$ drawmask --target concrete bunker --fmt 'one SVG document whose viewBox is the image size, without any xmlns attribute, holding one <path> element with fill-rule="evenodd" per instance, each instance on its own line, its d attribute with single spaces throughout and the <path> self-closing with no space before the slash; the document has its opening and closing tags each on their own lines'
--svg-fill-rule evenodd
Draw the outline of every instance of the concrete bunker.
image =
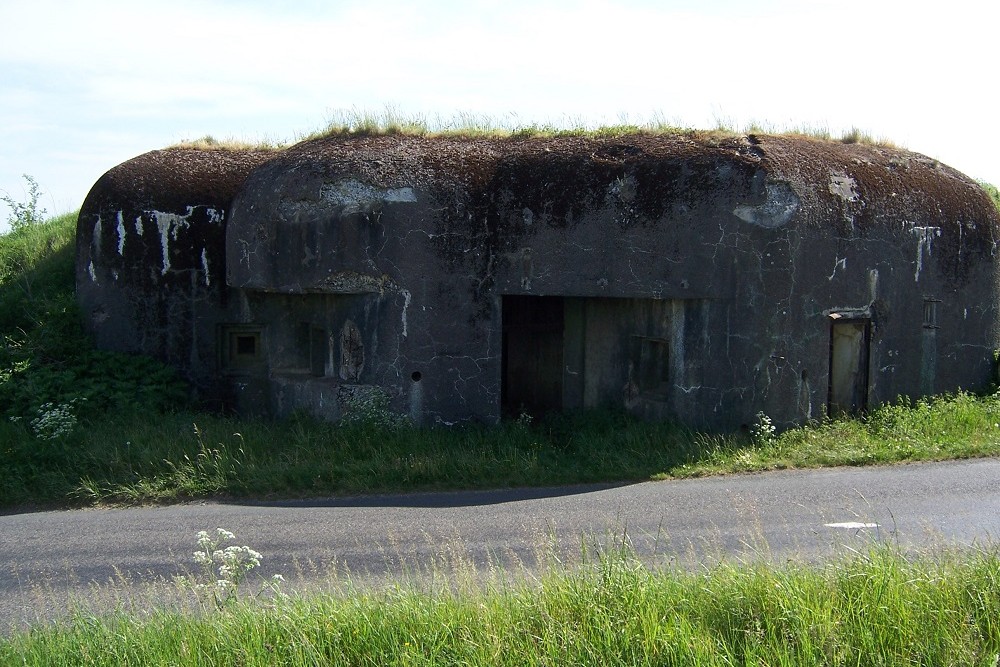
<svg viewBox="0 0 1000 667">
<path fill-rule="evenodd" d="M 205 401 L 244 412 L 279 416 L 300 410 L 336 420 L 352 397 L 377 390 L 387 396 L 392 409 L 422 424 L 491 421 L 507 415 L 614 405 L 654 419 L 672 418 L 697 427 L 734 429 L 763 411 L 780 424 L 862 410 L 892 399 L 987 385 L 998 340 L 996 255 L 1000 220 L 990 200 L 972 180 L 921 155 L 891 148 L 779 136 L 690 134 L 478 139 L 403 136 L 327 137 L 272 152 L 171 149 L 145 154 L 113 169 L 95 185 L 80 214 L 77 269 L 79 299 L 100 347 L 154 354 L 185 372 Z"/>
</svg>

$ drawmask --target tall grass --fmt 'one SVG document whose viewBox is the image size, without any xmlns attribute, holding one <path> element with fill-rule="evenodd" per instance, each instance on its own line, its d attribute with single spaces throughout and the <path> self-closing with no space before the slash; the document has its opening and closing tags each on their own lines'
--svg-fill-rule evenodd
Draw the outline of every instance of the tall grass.
<svg viewBox="0 0 1000 667">
<path fill-rule="evenodd" d="M 285 421 L 247 420 L 196 412 L 167 413 L 150 420 L 148 411 L 120 409 L 109 415 L 89 414 L 70 436 L 53 440 L 39 440 L 25 422 L 0 422 L 0 442 L 4 442 L 4 465 L 0 467 L 0 507 L 45 504 L 66 504 L 167 502 L 198 497 L 291 497 L 528 486 L 689 477 L 736 472 L 993 456 L 1000 452 L 1000 397 L 959 394 L 884 406 L 862 419 L 829 421 L 790 430 L 762 442 L 742 433 L 725 435 L 700 433 L 669 423 L 644 423 L 618 411 L 601 411 L 555 416 L 530 423 L 510 421 L 494 427 L 436 428 L 384 428 L 363 424 L 331 424 L 303 417 Z"/>
<path fill-rule="evenodd" d="M 245 601 L 218 612 L 194 615 L 158 610 L 101 617 L 80 613 L 73 619 L 0 638 L 0 663 L 26 665 L 78 664 L 83 665 L 557 665 L 995 665 L 1000 649 L 1000 558 L 995 551 L 905 557 L 887 546 L 822 565 L 722 563 L 696 572 L 643 566 L 626 547 L 602 554 L 577 569 L 556 566 L 538 575 L 453 573 L 430 585 L 402 584 L 379 591 L 347 587 L 341 592 Z"/>
<path fill-rule="evenodd" d="M 202 413 L 175 413 L 150 420 L 147 413 L 121 411 L 109 416 L 90 415 L 71 436 L 55 441 L 38 441 L 25 423 L 0 423 L 0 437 L 6 444 L 6 465 L 0 468 L 0 507 L 33 503 L 160 502 L 203 496 L 297 496 L 546 485 L 648 478 L 693 451 L 691 432 L 668 424 L 644 424 L 618 413 L 594 413 L 525 425 L 515 421 L 496 427 L 475 426 L 459 429 L 383 429 L 363 424 L 336 425 L 305 418 L 279 422 L 243 420 Z"/>
</svg>

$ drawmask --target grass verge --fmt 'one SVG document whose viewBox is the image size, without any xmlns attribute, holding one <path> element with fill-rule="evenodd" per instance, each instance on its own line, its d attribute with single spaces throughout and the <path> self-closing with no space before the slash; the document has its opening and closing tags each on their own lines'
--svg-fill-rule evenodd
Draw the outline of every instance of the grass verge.
<svg viewBox="0 0 1000 667">
<path fill-rule="evenodd" d="M 494 574 L 483 579 L 451 575 L 429 586 L 400 585 L 383 591 L 354 590 L 297 597 L 258 598 L 194 615 L 159 610 L 97 617 L 83 614 L 48 627 L 38 627 L 0 639 L 0 663 L 27 665 L 203 665 L 550 665 L 757 664 L 780 665 L 995 665 L 1000 651 L 1000 558 L 995 551 L 905 558 L 890 547 L 874 547 L 870 552 L 820 565 L 718 564 L 702 571 L 656 570 L 643 565 L 625 547 L 571 570 L 557 566 L 538 576 Z"/>
<path fill-rule="evenodd" d="M 527 486 L 688 477 L 737 472 L 978 457 L 1000 454 L 1000 397 L 960 394 L 881 407 L 862 420 L 839 420 L 793 429 L 774 437 L 755 439 L 746 434 L 706 435 L 667 423 L 644 423 L 619 412 L 592 412 L 558 416 L 530 423 L 514 421 L 495 427 L 440 429 L 385 428 L 364 424 L 336 425 L 304 418 L 280 422 L 241 420 L 203 413 L 172 413 L 150 420 L 148 410 L 89 416 L 67 436 L 45 440 L 35 437 L 27 423 L 0 423 L 4 462 L 0 469 L 0 505 L 65 504 L 168 502 L 199 497 L 294 497 Z"/>
</svg>

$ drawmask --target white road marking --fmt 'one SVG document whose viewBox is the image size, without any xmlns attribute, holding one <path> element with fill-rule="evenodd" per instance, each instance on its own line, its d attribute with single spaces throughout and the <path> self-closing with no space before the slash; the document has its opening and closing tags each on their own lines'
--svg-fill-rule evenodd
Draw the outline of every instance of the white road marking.
<svg viewBox="0 0 1000 667">
<path fill-rule="evenodd" d="M 826 527 L 852 529 L 873 528 L 877 528 L 880 526 L 876 523 L 850 522 L 842 522 L 838 523 L 828 523 L 823 525 Z"/>
</svg>

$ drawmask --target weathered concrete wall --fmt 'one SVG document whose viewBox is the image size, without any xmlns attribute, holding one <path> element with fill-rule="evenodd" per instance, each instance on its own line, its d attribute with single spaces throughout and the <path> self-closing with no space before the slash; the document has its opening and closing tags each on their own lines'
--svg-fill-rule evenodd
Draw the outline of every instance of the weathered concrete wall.
<svg viewBox="0 0 1000 667">
<path fill-rule="evenodd" d="M 358 328 L 367 363 L 359 383 L 385 387 L 398 408 L 430 422 L 497 418 L 503 392 L 503 294 L 564 298 L 551 306 L 564 309 L 563 406 L 622 403 L 651 416 L 672 416 L 697 425 L 736 427 L 763 410 L 784 423 L 822 415 L 829 397 L 831 314 L 871 321 L 867 400 L 872 404 L 904 395 L 985 384 L 991 350 L 997 347 L 994 255 L 998 224 L 996 212 L 970 180 L 921 156 L 887 149 L 778 138 L 734 138 L 706 144 L 678 137 L 629 137 L 613 140 L 462 141 L 395 138 L 321 141 L 296 148 L 254 172 L 236 203 L 228 240 L 229 282 L 241 288 L 268 293 L 368 294 L 380 315 Z M 635 388 L 638 338 L 664 340 L 670 387 L 653 395 Z M 937 304 L 936 323 L 924 327 L 925 302 Z M 255 316 L 273 323 L 280 308 Z"/>
<path fill-rule="evenodd" d="M 241 304 L 225 283 L 225 228 L 230 202 L 249 171 L 271 155 L 264 152 L 209 151 L 180 148 L 147 153 L 110 170 L 95 184 L 82 207 L 77 230 L 77 292 L 87 325 L 101 348 L 148 354 L 179 368 L 207 399 L 223 401 L 223 385 L 219 384 L 217 324 L 236 317 Z"/>
<path fill-rule="evenodd" d="M 479 140 L 401 137 L 328 138 L 218 169 L 239 172 L 224 195 L 213 199 L 179 190 L 169 206 L 89 202 L 81 216 L 80 294 L 101 344 L 153 351 L 207 384 L 220 377 L 235 404 L 248 411 L 286 414 L 301 409 L 337 419 L 347 396 L 371 386 L 386 391 L 395 409 L 424 424 L 497 419 L 504 409 L 622 405 L 643 415 L 717 428 L 737 428 L 762 411 L 783 424 L 819 417 L 828 409 L 832 376 L 850 379 L 862 404 L 986 384 L 1000 337 L 996 325 L 998 213 L 976 184 L 953 170 L 906 151 L 792 138 L 634 135 L 625 137 Z M 836 357 L 865 363 L 830 374 L 833 327 L 864 348 L 837 352 Z M 140 243 L 126 230 L 145 215 Z M 131 191 L 125 181 L 94 189 Z M 226 287 L 218 277 L 224 262 Z"/>
</svg>

